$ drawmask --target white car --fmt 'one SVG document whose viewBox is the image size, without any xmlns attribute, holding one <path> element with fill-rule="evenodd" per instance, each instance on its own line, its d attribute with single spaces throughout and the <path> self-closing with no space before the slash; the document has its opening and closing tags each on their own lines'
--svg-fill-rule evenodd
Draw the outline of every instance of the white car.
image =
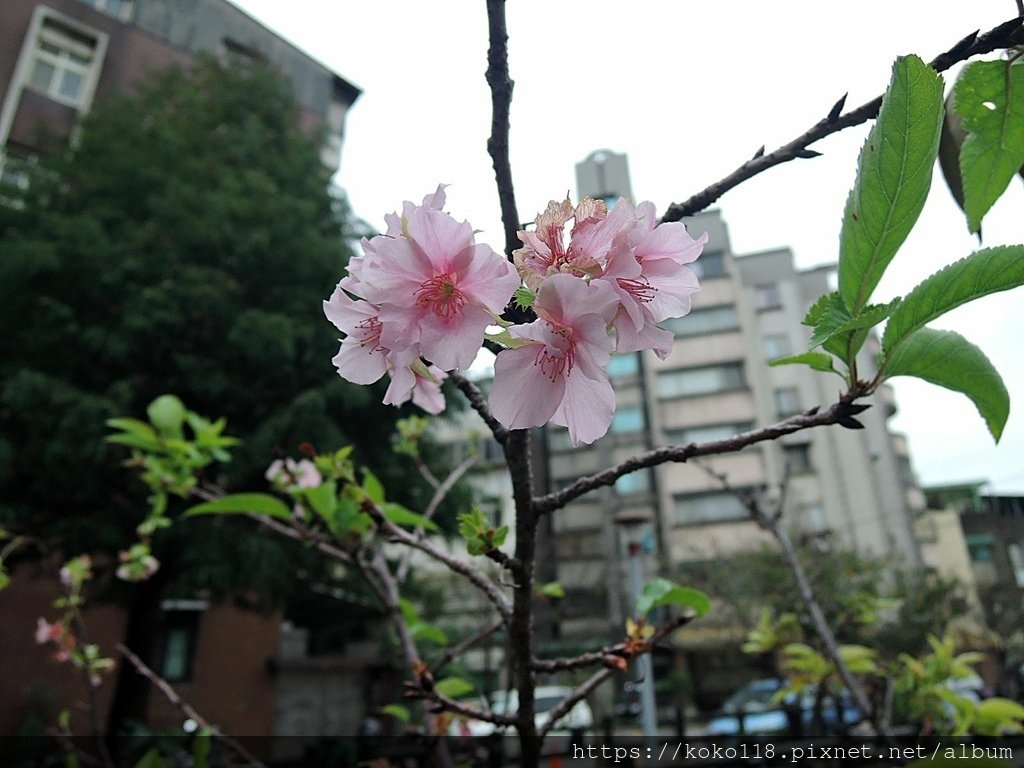
<svg viewBox="0 0 1024 768">
<path fill-rule="evenodd" d="M 567 686 L 539 686 L 535 692 L 535 725 L 539 730 L 547 720 L 549 712 L 555 708 L 573 689 Z M 555 725 L 551 732 L 586 731 L 593 728 L 593 713 L 585 700 L 580 700 Z M 449 730 L 450 735 L 469 737 L 486 736 L 500 729 L 496 724 L 455 715 Z M 512 690 L 506 703 L 506 691 L 502 690 L 492 694 L 490 708 L 493 714 L 515 716 L 518 704 L 518 693 Z"/>
</svg>

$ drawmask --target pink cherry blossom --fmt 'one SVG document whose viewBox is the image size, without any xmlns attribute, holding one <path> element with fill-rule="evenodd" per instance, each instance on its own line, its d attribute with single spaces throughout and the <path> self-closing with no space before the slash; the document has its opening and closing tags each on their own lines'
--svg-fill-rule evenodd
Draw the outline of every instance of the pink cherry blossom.
<svg viewBox="0 0 1024 768">
<path fill-rule="evenodd" d="M 617 298 L 607 282 L 590 283 L 568 274 L 553 274 L 542 282 L 533 306 L 539 318 L 531 324 L 509 328 L 510 336 L 526 343 L 500 353 L 495 360 L 495 376 L 490 397 L 490 407 L 495 418 L 512 429 L 540 426 L 550 420 L 568 428 L 572 445 L 592 442 L 606 433 L 615 409 L 615 396 L 605 371 L 614 344 L 607 327 L 617 308 Z"/>
<path fill-rule="evenodd" d="M 403 343 L 418 345 L 420 354 L 442 370 L 465 369 L 471 365 L 482 343 L 485 330 L 503 310 L 520 281 L 511 265 L 487 245 L 475 244 L 472 227 L 466 222 L 458 223 L 449 215 L 429 205 L 405 207 L 401 223 L 401 236 L 375 238 L 369 242 L 359 276 L 363 297 L 380 308 L 379 319 L 385 327 L 400 329 Z"/>
<path fill-rule="evenodd" d="M 420 363 L 412 366 L 406 366 L 392 371 L 392 381 L 385 395 L 383 402 L 397 407 L 410 400 L 421 409 L 434 415 L 444 411 L 445 403 L 440 384 L 448 375 L 435 366 L 425 366 Z"/>
<path fill-rule="evenodd" d="M 38 644 L 45 644 L 52 641 L 59 642 L 63 637 L 65 633 L 65 629 L 63 625 L 59 623 L 51 624 L 41 617 L 37 618 L 37 626 L 35 634 L 35 642 Z"/>
<path fill-rule="evenodd" d="M 520 231 L 519 236 L 525 246 L 513 254 L 516 266 L 526 285 L 536 292 L 547 275 L 558 273 L 567 273 L 582 277 L 600 275 L 615 239 L 626 233 L 635 223 L 631 208 L 616 206 L 610 213 L 603 201 L 586 198 L 574 209 L 568 199 L 562 202 L 551 201 L 544 212 L 536 217 L 534 231 Z M 567 246 L 564 241 L 566 225 L 571 218 L 574 222 Z"/>
</svg>

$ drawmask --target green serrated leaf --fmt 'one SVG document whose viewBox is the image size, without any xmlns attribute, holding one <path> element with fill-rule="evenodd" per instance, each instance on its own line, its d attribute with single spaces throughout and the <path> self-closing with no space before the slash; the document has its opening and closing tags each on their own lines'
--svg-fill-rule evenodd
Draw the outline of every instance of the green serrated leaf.
<svg viewBox="0 0 1024 768">
<path fill-rule="evenodd" d="M 707 595 L 697 590 L 680 586 L 664 578 L 657 578 L 645 583 L 643 590 L 636 600 L 636 609 L 639 615 L 644 616 L 657 607 L 667 605 L 674 605 L 686 607 L 693 609 L 698 617 L 705 615 L 710 608 L 710 602 Z"/>
<path fill-rule="evenodd" d="M 378 478 L 368 469 L 363 467 L 363 480 L 362 489 L 367 495 L 376 505 L 380 506 L 384 504 L 385 498 L 384 488 Z"/>
<path fill-rule="evenodd" d="M 400 504 L 390 502 L 383 505 L 383 513 L 385 518 L 399 526 L 416 527 L 420 527 L 433 532 L 440 532 L 438 526 L 431 520 L 423 516 L 408 509 Z"/>
<path fill-rule="evenodd" d="M 807 365 L 814 370 L 825 372 L 832 372 L 842 376 L 834 367 L 834 359 L 832 355 L 821 352 L 812 352 L 814 351 L 775 359 L 769 363 L 770 367 L 775 367 L 794 364 Z"/>
<path fill-rule="evenodd" d="M 230 494 L 219 499 L 194 506 L 185 512 L 185 517 L 213 514 L 260 514 L 284 520 L 291 520 L 292 516 L 290 508 L 278 498 L 265 494 L 253 493 Z"/>
<path fill-rule="evenodd" d="M 514 292 L 514 298 L 518 306 L 523 309 L 528 309 L 532 307 L 536 297 L 533 291 L 529 288 L 525 286 L 522 286 Z"/>
<path fill-rule="evenodd" d="M 861 152 L 856 182 L 846 204 L 840 240 L 839 292 L 847 309 L 855 316 L 865 306 L 887 267 L 917 220 L 930 188 L 932 169 L 936 158 L 943 114 L 943 83 L 937 73 L 916 56 L 905 56 L 896 61 L 889 87 L 883 99 L 879 116 Z"/>
<path fill-rule="evenodd" d="M 980 349 L 955 332 L 921 328 L 902 340 L 887 358 L 884 373 L 887 378 L 903 375 L 920 378 L 942 387 L 965 394 L 971 399 L 986 422 L 996 442 L 998 442 L 1009 414 L 1009 396 L 1001 377 Z"/>
<path fill-rule="evenodd" d="M 458 527 L 459 533 L 464 539 L 468 541 L 481 535 L 488 529 L 488 522 L 484 514 L 481 509 L 474 504 L 469 511 L 458 515 Z"/>
<path fill-rule="evenodd" d="M 466 696 L 474 691 L 474 686 L 469 682 L 461 678 L 455 677 L 449 677 L 438 681 L 434 685 L 435 691 L 443 696 L 454 699 Z"/>
<path fill-rule="evenodd" d="M 983 218 L 1007 187 L 1011 179 L 1024 165 L 1024 60 L 1011 64 L 1005 60 L 973 62 L 965 66 L 954 87 L 953 110 L 962 120 L 962 127 L 967 133 L 960 152 L 959 164 L 963 187 L 964 205 L 970 232 L 979 232 Z"/>
<path fill-rule="evenodd" d="M 510 528 L 506 525 L 502 525 L 495 530 L 491 538 L 491 543 L 493 547 L 497 548 L 502 546 L 506 540 Z"/>
<path fill-rule="evenodd" d="M 810 308 L 804 318 L 802 324 L 812 327 L 819 325 L 830 303 L 832 294 L 825 294 L 818 299 Z"/>
<path fill-rule="evenodd" d="M 404 723 L 410 722 L 411 717 L 409 709 L 404 706 L 396 704 L 390 704 L 380 708 L 379 713 L 393 717 Z"/>
<path fill-rule="evenodd" d="M 1024 285 L 1024 244 L 983 249 L 946 267 L 926 279 L 913 289 L 893 312 L 885 329 L 882 340 L 883 351 L 886 355 L 914 331 L 958 306 L 978 298 Z"/>
<path fill-rule="evenodd" d="M 187 410 L 181 400 L 173 395 L 162 395 L 154 400 L 147 408 L 147 415 L 150 421 L 158 431 L 166 435 L 179 436 L 183 425 L 185 423 Z"/>
<path fill-rule="evenodd" d="M 823 297 L 812 308 L 815 320 L 809 344 L 809 351 L 823 344 L 837 332 L 840 327 L 852 319 L 851 315 L 838 292 L 834 292 Z M 812 317 L 810 311 L 805 321 Z"/>
<path fill-rule="evenodd" d="M 160 449 L 160 443 L 158 438 L 154 437 L 151 438 L 129 433 L 118 433 L 104 437 L 104 442 L 112 444 L 122 445 L 144 451 L 156 451 Z"/>
</svg>

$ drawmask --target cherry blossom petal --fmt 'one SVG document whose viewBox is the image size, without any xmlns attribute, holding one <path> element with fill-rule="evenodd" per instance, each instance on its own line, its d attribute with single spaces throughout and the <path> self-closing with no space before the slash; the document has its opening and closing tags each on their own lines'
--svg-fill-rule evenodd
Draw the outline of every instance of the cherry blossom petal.
<svg viewBox="0 0 1024 768">
<path fill-rule="evenodd" d="M 611 422 L 615 409 L 615 397 L 613 389 L 607 377 L 598 380 L 587 377 L 580 371 L 575 371 L 567 377 L 565 396 L 551 419 L 555 424 L 568 427 L 571 445 L 575 447 L 582 443 L 589 444 L 606 434 Z"/>
<path fill-rule="evenodd" d="M 562 400 L 566 386 L 565 378 L 561 376 L 552 378 L 544 374 L 540 365 L 536 364 L 537 357 L 542 348 L 540 344 L 530 344 L 522 347 L 504 350 L 496 356 L 494 367 L 494 380 L 489 400 L 490 411 L 498 421 L 512 429 L 520 429 L 544 425 L 552 416 Z"/>
</svg>

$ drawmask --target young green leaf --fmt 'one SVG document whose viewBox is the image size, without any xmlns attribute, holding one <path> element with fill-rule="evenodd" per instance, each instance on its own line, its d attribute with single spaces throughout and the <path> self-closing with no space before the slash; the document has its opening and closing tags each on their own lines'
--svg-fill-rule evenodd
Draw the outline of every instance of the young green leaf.
<svg viewBox="0 0 1024 768">
<path fill-rule="evenodd" d="M 879 116 L 861 152 L 856 182 L 847 202 L 840 239 L 839 292 L 847 309 L 855 316 L 865 306 L 891 260 L 906 238 L 921 212 L 930 187 L 931 175 L 937 152 L 943 111 L 941 78 L 917 56 L 906 56 L 895 61 L 891 82 L 882 102 Z"/>
<path fill-rule="evenodd" d="M 566 594 L 564 587 L 559 582 L 549 582 L 539 586 L 537 590 L 538 595 L 551 599 L 561 599 L 565 598 Z"/>
<path fill-rule="evenodd" d="M 203 728 L 197 733 L 194 739 L 192 747 L 192 753 L 193 757 L 192 768 L 209 768 L 209 760 L 212 744 L 212 733 L 210 729 Z"/>
<path fill-rule="evenodd" d="M 831 355 L 821 352 L 813 352 L 813 351 L 772 360 L 769 364 L 772 367 L 796 364 L 808 365 L 814 370 L 825 372 L 832 372 L 841 375 L 834 367 L 834 359 Z"/>
<path fill-rule="evenodd" d="M 335 481 L 328 480 L 313 488 L 302 489 L 302 494 L 305 498 L 314 512 L 330 526 L 335 519 L 338 503 L 337 486 Z"/>
<path fill-rule="evenodd" d="M 448 637 L 441 629 L 431 624 L 421 621 L 410 624 L 409 629 L 411 636 L 417 640 L 424 640 L 440 646 L 444 646 L 448 644 Z"/>
<path fill-rule="evenodd" d="M 171 436 L 179 436 L 187 414 L 186 408 L 180 399 L 173 395 L 164 395 L 155 399 L 147 408 L 147 415 L 150 421 L 161 433 Z"/>
<path fill-rule="evenodd" d="M 391 704 L 380 708 L 380 713 L 395 718 L 403 723 L 408 723 L 412 719 L 408 708 L 404 706 L 396 704 Z"/>
<path fill-rule="evenodd" d="M 289 521 L 293 518 L 290 508 L 278 498 L 266 494 L 254 493 L 241 493 L 228 495 L 214 501 L 206 502 L 192 507 L 185 512 L 185 517 L 213 514 L 260 514 Z"/>
<path fill-rule="evenodd" d="M 456 677 L 448 677 L 436 682 L 434 686 L 434 690 L 441 695 L 453 699 L 468 695 L 473 692 L 474 686 L 466 680 Z"/>
<path fill-rule="evenodd" d="M 986 422 L 994 438 L 998 443 L 1009 413 L 1009 396 L 1000 376 L 982 351 L 955 332 L 921 328 L 904 338 L 889 355 L 884 371 L 887 378 L 903 375 L 916 377 L 945 388 L 965 394 L 971 399 Z"/>
<path fill-rule="evenodd" d="M 929 277 L 912 290 L 892 314 L 883 334 L 882 344 L 884 353 L 888 354 L 905 338 L 924 325 L 958 306 L 978 298 L 1024 285 L 1024 244 L 984 249 L 950 265 Z"/>
<path fill-rule="evenodd" d="M 953 111 L 962 118 L 962 128 L 968 132 L 960 152 L 959 164 L 963 187 L 964 207 L 970 231 L 978 233 L 984 216 L 1007 187 L 1012 178 L 1024 164 L 1024 60 L 1011 64 L 1004 60 L 972 62 L 965 67 L 954 88 Z"/>
<path fill-rule="evenodd" d="M 378 478 L 367 468 L 363 468 L 363 480 L 362 489 L 373 502 L 379 506 L 383 504 L 385 499 L 385 495 L 383 487 Z"/>
<path fill-rule="evenodd" d="M 440 530 L 434 522 L 422 515 L 413 512 L 400 504 L 390 502 L 383 505 L 383 511 L 384 517 L 399 526 L 420 527 L 433 532 L 437 532 Z"/>
<path fill-rule="evenodd" d="M 706 594 L 697 590 L 680 586 L 664 578 L 656 578 L 647 583 L 636 600 L 636 609 L 639 615 L 644 616 L 657 607 L 665 605 L 676 605 L 690 608 L 694 610 L 697 616 L 703 616 L 710 608 L 710 602 Z"/>
</svg>

